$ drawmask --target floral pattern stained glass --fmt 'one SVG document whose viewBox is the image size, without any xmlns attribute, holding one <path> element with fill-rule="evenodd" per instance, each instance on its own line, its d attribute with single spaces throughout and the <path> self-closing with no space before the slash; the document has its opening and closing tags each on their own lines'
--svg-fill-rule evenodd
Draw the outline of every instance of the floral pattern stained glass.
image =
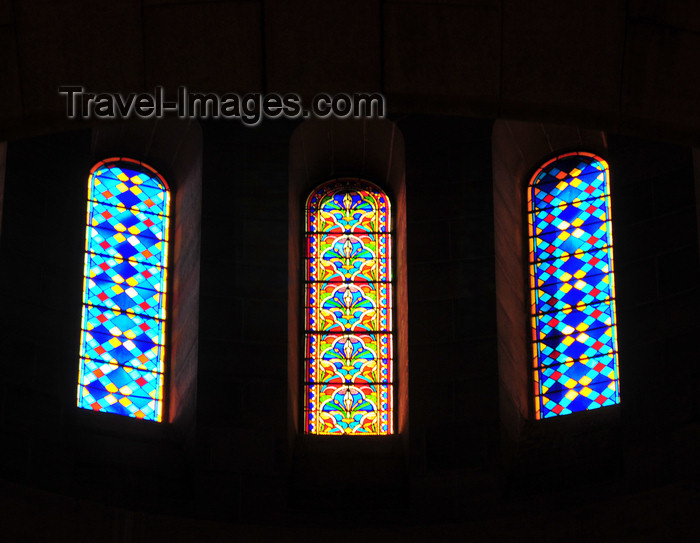
<svg viewBox="0 0 700 543">
<path fill-rule="evenodd" d="M 312 434 L 361 435 L 381 435 L 393 433 L 393 417 L 391 275 L 391 224 L 390 203 L 384 192 L 369 182 L 351 179 L 338 179 L 322 184 L 307 198 L 306 215 L 305 303 L 305 431 Z"/>
<path fill-rule="evenodd" d="M 79 377 L 77 403 L 82 408 L 156 421 L 162 420 L 166 309 L 169 215 L 169 192 L 165 180 L 154 170 L 145 164 L 126 158 L 104 160 L 91 169 L 88 184 L 87 224 Z"/>
<path fill-rule="evenodd" d="M 615 298 L 608 165 L 603 159 L 588 153 L 569 153 L 548 161 L 533 176 L 528 192 L 531 302 L 536 419 L 546 418 L 620 403 L 616 329 Z"/>
</svg>

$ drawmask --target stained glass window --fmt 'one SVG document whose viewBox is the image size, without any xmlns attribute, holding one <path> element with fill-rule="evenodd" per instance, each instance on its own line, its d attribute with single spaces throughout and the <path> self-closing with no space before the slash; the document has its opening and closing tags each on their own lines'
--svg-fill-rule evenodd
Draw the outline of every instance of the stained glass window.
<svg viewBox="0 0 700 543">
<path fill-rule="evenodd" d="M 305 431 L 312 434 L 358 435 L 381 435 L 393 433 L 393 398 L 391 258 L 391 220 L 390 203 L 386 194 L 372 183 L 353 179 L 337 179 L 323 184 L 310 194 L 306 202 L 305 315 L 305 363 L 304 367 Z"/>
<path fill-rule="evenodd" d="M 87 219 L 79 376 L 77 404 L 82 408 L 156 421 L 162 418 L 165 341 L 169 217 L 169 190 L 164 178 L 147 165 L 127 158 L 117 158 L 100 162 L 91 169 L 88 184 Z"/>
<path fill-rule="evenodd" d="M 589 153 L 569 153 L 548 161 L 533 175 L 528 192 L 531 302 L 536 419 L 545 418 L 616 404 L 620 402 L 616 328 L 615 297 L 608 164 L 601 158 Z"/>
</svg>

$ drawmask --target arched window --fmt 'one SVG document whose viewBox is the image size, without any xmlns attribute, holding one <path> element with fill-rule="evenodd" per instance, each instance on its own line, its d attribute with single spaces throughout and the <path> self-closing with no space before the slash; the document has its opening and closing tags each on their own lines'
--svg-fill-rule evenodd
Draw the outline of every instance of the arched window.
<svg viewBox="0 0 700 543">
<path fill-rule="evenodd" d="M 532 177 L 528 191 L 529 250 L 536 419 L 545 418 L 616 404 L 620 401 L 617 351 L 615 301 L 608 164 L 599 157 L 589 153 L 578 152 L 560 155 L 542 165 Z"/>
<path fill-rule="evenodd" d="M 90 172 L 88 183 L 87 224 L 79 376 L 77 404 L 82 408 L 157 421 L 162 420 L 165 340 L 170 189 L 163 177 L 146 164 L 127 158 L 112 158 L 97 163 Z"/>
<path fill-rule="evenodd" d="M 385 435 L 393 433 L 393 358 L 391 270 L 391 211 L 387 194 L 370 182 L 354 179 L 336 179 L 320 185 L 309 196 L 306 203 L 305 298 L 305 362 L 304 366 L 305 432 L 313 434 Z"/>
</svg>

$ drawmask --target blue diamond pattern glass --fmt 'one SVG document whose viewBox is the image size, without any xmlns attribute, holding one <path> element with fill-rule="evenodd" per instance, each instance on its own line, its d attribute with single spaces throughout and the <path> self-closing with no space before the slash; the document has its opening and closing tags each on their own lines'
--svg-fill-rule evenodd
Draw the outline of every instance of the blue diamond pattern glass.
<svg viewBox="0 0 700 543">
<path fill-rule="evenodd" d="M 81 408 L 155 421 L 162 421 L 165 344 L 166 300 L 170 193 L 167 184 L 161 175 L 148 165 L 128 158 L 115 158 L 99 162 L 91 169 L 88 185 L 86 244 L 79 377 L 77 403 Z"/>
<path fill-rule="evenodd" d="M 528 189 L 529 251 L 534 372 L 535 415 L 537 419 L 553 417 L 615 404 L 620 402 L 610 202 L 609 171 L 607 163 L 596 155 L 580 152 L 561 155 L 545 163 L 533 176 Z"/>
</svg>

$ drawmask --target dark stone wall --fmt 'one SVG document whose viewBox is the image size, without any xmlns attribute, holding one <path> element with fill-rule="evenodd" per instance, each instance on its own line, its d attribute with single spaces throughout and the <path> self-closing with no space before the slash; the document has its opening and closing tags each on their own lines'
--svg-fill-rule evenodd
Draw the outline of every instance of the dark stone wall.
<svg viewBox="0 0 700 543">
<path fill-rule="evenodd" d="M 496 364 L 495 293 L 493 257 L 493 205 L 491 177 L 491 122 L 433 117 L 409 117 L 398 123 L 406 141 L 407 187 L 409 311 L 410 334 L 411 492 L 416 519 L 475 518 L 490 508 L 498 482 L 498 377 Z"/>
<path fill-rule="evenodd" d="M 659 479 L 697 480 L 700 464 L 696 453 L 700 444 L 700 403 L 696 392 L 700 384 L 695 339 L 700 328 L 700 299 L 697 216 L 693 181 L 693 161 L 690 149 L 646 141 L 612 136 L 610 140 L 611 164 L 615 175 L 612 179 L 617 205 L 613 207 L 615 245 L 616 285 L 618 300 L 623 410 L 623 435 L 626 444 L 624 460 L 625 477 L 632 485 L 649 486 Z"/>
<path fill-rule="evenodd" d="M 204 123 L 204 145 L 200 338 L 200 360 L 198 380 L 197 509 L 206 516 L 219 516 L 261 522 L 267 517 L 276 518 L 285 511 L 286 495 L 285 482 L 287 413 L 287 303 L 288 177 L 287 172 L 289 139 L 295 124 L 280 122 L 251 130 L 237 123 Z"/>
<path fill-rule="evenodd" d="M 3 478 L 39 483 L 49 474 L 48 482 L 54 489 L 71 484 L 72 478 L 64 467 L 79 460 L 77 442 L 69 448 L 64 447 L 74 394 L 66 394 L 66 387 L 76 380 L 78 368 L 72 361 L 77 361 L 80 320 L 80 293 L 82 288 L 86 184 L 78 180 L 86 179 L 90 166 L 90 131 L 78 131 L 51 138 L 41 137 L 33 138 L 8 149 L 2 228 L 0 269 L 2 289 L 2 332 L 0 336 L 3 374 L 2 382 Z"/>
<path fill-rule="evenodd" d="M 528 0 L 430 1 L 385 0 L 345 1 L 226 0 L 222 1 L 130 0 L 119 2 L 73 0 L 57 3 L 46 0 L 1 0 L 0 11 L 0 139 L 11 139 L 76 124 L 66 120 L 66 102 L 56 91 L 60 85 L 81 85 L 94 92 L 151 92 L 159 84 L 172 94 L 180 84 L 201 92 L 295 92 L 309 98 L 320 92 L 383 91 L 392 113 L 455 114 L 476 117 L 545 121 L 611 128 L 698 144 L 700 78 L 696 69 L 700 61 L 700 15 L 693 0 L 561 0 L 554 3 Z"/>
</svg>

